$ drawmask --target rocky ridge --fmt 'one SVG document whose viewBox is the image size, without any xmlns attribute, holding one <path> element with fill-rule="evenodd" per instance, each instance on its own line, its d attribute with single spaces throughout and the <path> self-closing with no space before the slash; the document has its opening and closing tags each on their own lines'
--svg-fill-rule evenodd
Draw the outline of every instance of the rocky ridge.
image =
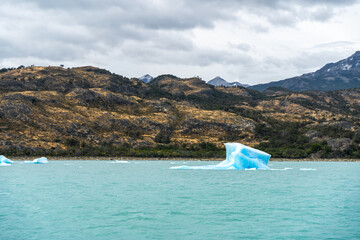
<svg viewBox="0 0 360 240">
<path fill-rule="evenodd" d="M 332 92 L 310 91 L 300 93 L 276 89 L 264 93 L 240 87 L 233 88 L 212 86 L 197 78 L 181 79 L 171 75 L 161 75 L 147 84 L 138 79 L 131 79 L 94 67 L 65 68 L 57 67 L 36 67 L 32 66 L 0 72 L 0 151 L 7 154 L 24 155 L 44 153 L 77 155 L 86 153 L 94 155 L 111 154 L 127 154 L 133 156 L 143 156 L 144 151 L 152 156 L 162 156 L 164 150 L 153 150 L 160 147 L 166 149 L 166 156 L 187 156 L 189 150 L 203 149 L 208 153 L 212 149 L 222 149 L 222 142 L 234 141 L 261 148 L 279 157 L 307 157 L 313 154 L 324 157 L 359 156 L 360 89 L 337 90 Z"/>
<path fill-rule="evenodd" d="M 329 63 L 320 69 L 315 72 L 306 74 L 299 76 L 279 81 L 262 84 L 255 85 L 250 87 L 252 89 L 263 91 L 270 87 L 280 87 L 288 89 L 292 91 L 320 90 L 323 91 L 332 91 L 341 89 L 356 88 L 360 88 L 360 51 L 357 51 L 351 56 L 335 63 Z"/>
</svg>

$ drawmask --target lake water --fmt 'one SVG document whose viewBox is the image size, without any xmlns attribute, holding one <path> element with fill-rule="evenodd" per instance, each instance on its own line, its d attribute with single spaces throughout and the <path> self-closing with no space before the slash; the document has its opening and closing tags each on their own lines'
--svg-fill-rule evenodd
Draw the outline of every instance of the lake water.
<svg viewBox="0 0 360 240">
<path fill-rule="evenodd" d="M 360 239 L 360 162 L 269 162 L 270 168 L 283 170 L 244 171 L 186 170 L 173 170 L 168 168 L 179 165 L 203 165 L 212 163 L 195 161 L 182 162 L 160 161 L 132 161 L 125 163 L 110 161 L 50 161 L 49 164 L 39 165 L 25 164 L 18 162 L 11 166 L 0 167 L 0 239 L 170 239 L 341 239 Z"/>
</svg>

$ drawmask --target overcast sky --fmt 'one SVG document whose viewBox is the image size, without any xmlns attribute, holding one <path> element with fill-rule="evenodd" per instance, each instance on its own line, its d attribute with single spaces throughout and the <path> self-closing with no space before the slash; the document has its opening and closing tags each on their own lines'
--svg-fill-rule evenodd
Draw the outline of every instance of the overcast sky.
<svg viewBox="0 0 360 240">
<path fill-rule="evenodd" d="M 249 84 L 263 83 L 291 77 L 316 70 L 329 62 L 334 62 L 347 57 L 360 49 L 360 1 L 354 0 L 157 0 L 35 0 L 1 0 L 0 11 L 0 68 L 34 64 L 42 66 L 63 64 L 67 67 L 90 65 L 100 67 L 128 77 L 139 77 L 148 73 L 153 76 L 168 73 L 181 77 L 201 76 L 205 81 L 219 75 L 228 81 L 238 81 Z"/>
</svg>

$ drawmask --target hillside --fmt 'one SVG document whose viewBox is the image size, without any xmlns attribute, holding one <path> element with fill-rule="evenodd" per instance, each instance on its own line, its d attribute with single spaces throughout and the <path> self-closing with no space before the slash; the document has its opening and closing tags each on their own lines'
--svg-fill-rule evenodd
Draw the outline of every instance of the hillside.
<svg viewBox="0 0 360 240">
<path fill-rule="evenodd" d="M 316 72 L 305 74 L 301 76 L 291 78 L 280 81 L 267 83 L 268 84 L 260 84 L 249 87 L 256 90 L 263 91 L 270 87 L 279 87 L 286 88 L 292 91 L 318 90 L 325 91 L 332 91 L 341 89 L 356 88 L 360 88 L 360 51 L 358 51 L 348 58 L 340 61 L 336 63 L 331 63 L 327 64 Z"/>
<path fill-rule="evenodd" d="M 330 92 L 312 91 L 297 93 L 278 88 L 263 93 L 241 87 L 217 87 L 207 84 L 199 78 L 181 79 L 171 75 L 161 75 L 147 84 L 138 79 L 131 79 L 94 67 L 83 67 L 66 69 L 59 67 L 33 67 L 4 70 L 0 72 L 0 154 L 15 155 L 39 155 L 76 156 L 80 155 L 99 156 L 184 157 L 223 157 L 224 151 L 222 142 L 234 141 L 257 147 L 269 152 L 276 157 L 360 157 L 360 134 L 360 89 L 349 89 Z"/>
</svg>

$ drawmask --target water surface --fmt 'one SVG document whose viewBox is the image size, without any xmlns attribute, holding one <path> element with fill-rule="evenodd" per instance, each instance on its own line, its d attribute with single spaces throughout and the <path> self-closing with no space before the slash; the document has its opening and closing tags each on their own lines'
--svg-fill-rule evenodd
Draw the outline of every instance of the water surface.
<svg viewBox="0 0 360 240">
<path fill-rule="evenodd" d="M 171 170 L 170 167 L 180 165 L 204 165 L 204 162 L 138 161 L 123 162 L 107 161 L 51 161 L 47 165 L 31 165 L 18 162 L 11 166 L 0 167 L 0 239 L 187 239 L 350 239 L 360 238 L 360 162 L 270 162 L 270 166 L 273 170 L 257 171 Z"/>
</svg>

